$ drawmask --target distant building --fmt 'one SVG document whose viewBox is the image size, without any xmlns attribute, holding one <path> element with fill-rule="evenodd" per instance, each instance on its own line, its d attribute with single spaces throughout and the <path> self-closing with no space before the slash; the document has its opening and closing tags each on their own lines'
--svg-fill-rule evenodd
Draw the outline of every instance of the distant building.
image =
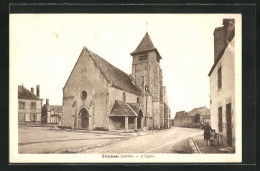
<svg viewBox="0 0 260 171">
<path fill-rule="evenodd" d="M 197 126 L 198 127 L 203 123 L 207 122 L 209 123 L 211 122 L 210 118 L 211 120 L 210 110 L 208 108 L 204 106 L 204 107 L 195 108 L 191 111 L 189 112 L 187 116 L 192 117 L 193 117 L 193 124 Z"/>
<path fill-rule="evenodd" d="M 195 108 L 191 111 L 188 114 L 186 111 L 182 111 L 176 112 L 175 118 L 174 121 L 174 126 L 181 127 L 198 127 L 198 128 L 203 124 L 201 123 L 209 122 L 210 124 L 210 110 L 206 107 L 205 106 L 203 107 Z"/>
<path fill-rule="evenodd" d="M 179 127 L 185 127 L 190 124 L 190 122 L 186 123 L 187 119 L 186 121 L 186 115 L 189 114 L 185 111 L 178 111 L 180 112 L 176 112 L 174 120 L 174 126 Z"/>
<path fill-rule="evenodd" d="M 147 32 L 144 37 L 133 53 L 131 53 L 132 59 L 132 74 L 129 75 L 112 65 L 101 57 L 84 47 L 63 89 L 63 106 L 64 112 L 63 121 L 63 125 L 83 129 L 92 129 L 113 130 L 122 129 L 127 132 L 130 129 L 150 129 L 169 128 L 170 110 L 168 105 L 165 86 L 163 86 L 162 71 L 160 64 L 161 57 L 158 51 L 153 44 Z"/>
<path fill-rule="evenodd" d="M 52 125 L 60 125 L 62 124 L 63 108 L 61 105 L 49 105 L 49 99 L 46 99 L 46 104 L 43 105 L 42 110 L 42 122 L 43 124 Z"/>
<path fill-rule="evenodd" d="M 40 87 L 38 84 L 36 87 L 36 96 L 34 93 L 34 88 L 31 88 L 31 92 L 22 85 L 21 87 L 19 84 L 18 89 L 18 124 L 21 125 L 40 125 L 41 123 L 41 116 L 42 100 L 43 99 L 39 98 L 40 94 Z"/>
<path fill-rule="evenodd" d="M 211 121 L 212 128 L 216 128 L 220 135 L 220 143 L 231 147 L 235 147 L 235 118 L 236 114 L 235 107 L 235 19 L 223 19 L 223 26 L 216 28 L 214 32 L 214 63 L 208 75 L 210 78 L 210 99 Z"/>
</svg>

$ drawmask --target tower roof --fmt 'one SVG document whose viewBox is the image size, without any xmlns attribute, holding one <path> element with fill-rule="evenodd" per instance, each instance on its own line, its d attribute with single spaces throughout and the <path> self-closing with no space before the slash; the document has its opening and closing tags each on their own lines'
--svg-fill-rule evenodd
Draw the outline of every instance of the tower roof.
<svg viewBox="0 0 260 171">
<path fill-rule="evenodd" d="M 161 60 L 161 57 L 157 49 L 155 48 L 149 35 L 148 32 L 144 35 L 144 37 L 143 38 L 135 50 L 135 51 L 132 52 L 131 55 L 143 52 L 154 50 L 157 52 Z"/>
</svg>

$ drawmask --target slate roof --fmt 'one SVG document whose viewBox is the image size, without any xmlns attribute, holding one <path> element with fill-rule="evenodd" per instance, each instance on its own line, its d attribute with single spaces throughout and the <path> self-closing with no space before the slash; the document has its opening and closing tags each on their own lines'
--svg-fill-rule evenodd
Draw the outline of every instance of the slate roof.
<svg viewBox="0 0 260 171">
<path fill-rule="evenodd" d="M 43 100 L 37 96 L 27 89 L 25 87 L 18 85 L 18 99 L 22 99 L 35 100 Z"/>
<path fill-rule="evenodd" d="M 199 114 L 205 116 L 210 116 L 210 110 L 206 107 L 205 106 L 203 107 L 195 108 L 191 111 L 189 112 L 187 116 L 193 116 L 197 114 Z"/>
<path fill-rule="evenodd" d="M 153 44 L 150 37 L 148 33 L 145 34 L 145 35 L 135 50 L 135 51 L 132 52 L 131 55 L 143 52 L 154 50 L 156 51 L 160 58 L 161 60 L 161 57 L 158 51 Z"/>
<path fill-rule="evenodd" d="M 139 94 L 141 91 L 133 84 L 131 79 L 130 78 L 127 74 L 111 64 L 101 57 L 93 52 L 92 52 L 85 47 L 84 47 L 89 53 L 96 64 L 105 77 L 112 85 L 112 86 L 128 92 L 133 93 L 139 95 Z"/>
<path fill-rule="evenodd" d="M 129 104 L 125 102 L 117 100 L 116 99 L 113 107 L 109 116 L 138 116 L 138 114 L 136 112 L 136 108 L 135 108 L 136 106 L 132 104 Z M 137 110 L 138 112 L 138 109 Z"/>
<path fill-rule="evenodd" d="M 56 112 L 59 113 L 63 113 L 63 107 L 59 105 L 48 105 L 47 107 L 47 111 L 54 110 L 55 112 L 56 114 Z"/>
<path fill-rule="evenodd" d="M 139 114 L 139 103 L 126 103 L 137 113 L 135 114 Z"/>
</svg>

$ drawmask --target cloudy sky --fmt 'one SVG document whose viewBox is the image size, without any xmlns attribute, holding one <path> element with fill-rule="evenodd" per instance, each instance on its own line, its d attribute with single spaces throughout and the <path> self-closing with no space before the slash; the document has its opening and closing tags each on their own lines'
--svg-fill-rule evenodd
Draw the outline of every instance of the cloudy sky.
<svg viewBox="0 0 260 171">
<path fill-rule="evenodd" d="M 44 14 L 10 14 L 10 75 L 11 85 L 15 87 L 22 84 L 28 89 L 40 84 L 40 97 L 44 99 L 44 104 L 46 98 L 50 98 L 50 104 L 62 105 L 62 90 L 76 62 L 83 47 L 85 46 L 128 74 L 131 74 L 132 58 L 130 54 L 137 47 L 147 30 L 155 46 L 158 50 L 162 57 L 161 63 L 161 67 L 163 71 L 164 83 L 167 89 L 169 105 L 174 116 L 176 112 L 182 110 L 189 111 L 196 107 L 207 106 L 209 109 L 209 79 L 208 74 L 213 63 L 213 32 L 215 28 L 221 26 L 223 18 L 234 17 L 230 14 L 154 14 Z"/>
</svg>

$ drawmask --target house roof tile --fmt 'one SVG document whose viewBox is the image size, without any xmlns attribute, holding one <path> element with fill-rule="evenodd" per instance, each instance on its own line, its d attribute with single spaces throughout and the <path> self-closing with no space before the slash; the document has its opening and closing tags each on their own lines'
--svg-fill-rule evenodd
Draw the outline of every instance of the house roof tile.
<svg viewBox="0 0 260 171">
<path fill-rule="evenodd" d="M 22 99 L 35 100 L 43 100 L 37 96 L 30 91 L 24 87 L 20 85 L 18 85 L 18 99 Z"/>
<path fill-rule="evenodd" d="M 225 52 L 225 51 L 227 48 L 230 42 L 234 39 L 235 35 L 235 27 L 231 32 L 227 40 L 228 41 L 226 45 L 224 47 L 220 52 L 213 65 L 211 68 L 211 69 L 208 75 L 210 78 L 210 76 L 214 70 L 220 60 L 223 56 Z"/>
<path fill-rule="evenodd" d="M 48 105 L 47 107 L 47 111 L 54 110 L 54 111 L 59 113 L 63 113 L 63 107 L 60 105 Z"/>
<path fill-rule="evenodd" d="M 141 92 L 132 82 L 132 81 L 128 75 L 127 74 L 111 64 L 101 57 L 93 52 L 92 52 L 85 47 L 84 47 L 89 53 L 93 59 L 97 66 L 103 74 L 108 81 L 112 84 L 112 86 L 120 89 L 131 93 L 138 94 Z"/>
<path fill-rule="evenodd" d="M 113 107 L 109 116 L 137 116 L 137 114 L 135 110 L 136 110 L 134 106 L 134 108 L 130 107 L 134 105 L 132 103 L 131 106 L 125 102 L 117 100 L 116 99 Z"/>
<path fill-rule="evenodd" d="M 198 114 L 206 116 L 210 116 L 210 110 L 206 107 L 205 106 L 203 107 L 195 108 L 191 111 L 189 112 L 187 116 L 196 116 L 194 115 Z"/>
</svg>

